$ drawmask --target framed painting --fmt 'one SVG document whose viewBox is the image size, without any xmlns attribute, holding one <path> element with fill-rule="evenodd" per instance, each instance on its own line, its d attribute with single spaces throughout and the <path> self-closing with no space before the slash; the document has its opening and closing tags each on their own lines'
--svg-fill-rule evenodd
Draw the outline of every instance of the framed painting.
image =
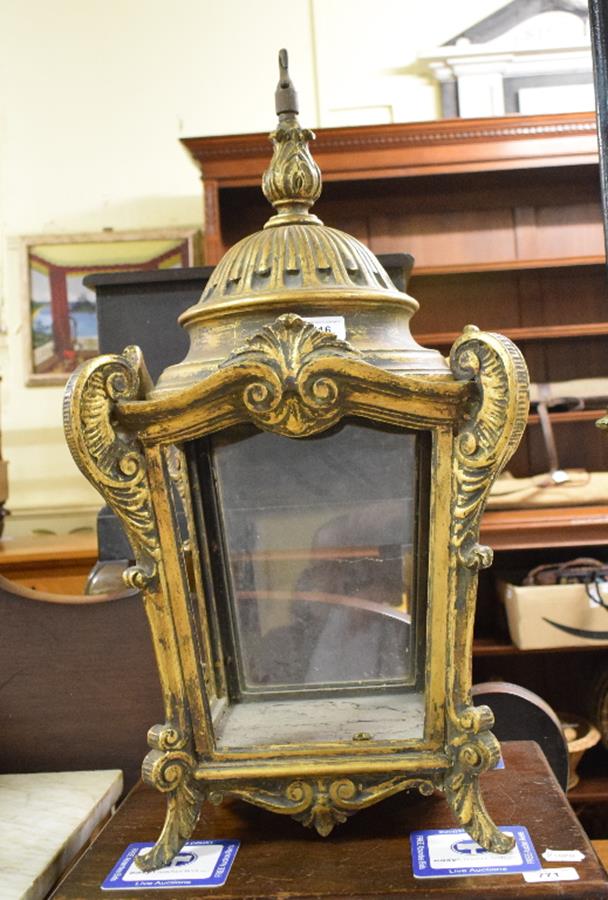
<svg viewBox="0 0 608 900">
<path fill-rule="evenodd" d="M 127 232 L 105 231 L 101 233 L 57 236 L 43 235 L 22 238 L 22 249 L 24 312 L 27 317 L 25 332 L 26 384 L 31 385 L 63 384 L 71 372 L 83 361 L 98 354 L 96 304 L 95 293 L 83 284 L 84 277 L 90 273 L 165 269 L 195 265 L 199 262 L 200 232 L 195 229 L 176 228 L 153 231 Z"/>
</svg>

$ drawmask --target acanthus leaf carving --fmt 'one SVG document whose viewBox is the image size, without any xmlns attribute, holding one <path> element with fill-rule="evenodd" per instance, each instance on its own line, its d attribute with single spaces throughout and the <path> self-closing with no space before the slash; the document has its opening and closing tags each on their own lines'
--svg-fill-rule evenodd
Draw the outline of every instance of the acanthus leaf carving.
<svg viewBox="0 0 608 900">
<path fill-rule="evenodd" d="M 519 444 L 527 421 L 528 399 L 528 373 L 522 354 L 509 339 L 497 334 L 480 332 L 475 326 L 467 326 L 463 334 L 455 343 L 450 354 L 451 366 L 455 379 L 474 382 L 474 390 L 457 434 L 454 458 L 454 474 L 457 485 L 456 500 L 453 512 L 453 542 L 461 564 L 472 570 L 489 566 L 492 561 L 492 550 L 478 543 L 480 520 L 491 485 Z"/>
<path fill-rule="evenodd" d="M 491 485 L 517 447 L 525 428 L 528 406 L 528 376 L 524 358 L 512 342 L 500 335 L 482 332 L 469 325 L 453 346 L 450 356 L 452 372 L 457 380 L 470 382 L 471 390 L 456 432 L 452 466 L 454 485 L 450 541 L 455 561 L 451 571 L 454 598 L 453 615 L 448 618 L 447 714 L 448 754 L 451 764 L 443 779 L 443 790 L 456 817 L 472 838 L 487 850 L 505 853 L 513 846 L 513 839 L 499 831 L 486 811 L 479 784 L 479 775 L 497 764 L 500 753 L 499 744 L 490 730 L 494 722 L 493 714 L 487 706 L 474 707 L 471 702 L 470 661 L 477 583 L 477 570 L 492 563 L 492 550 L 478 542 L 481 517 Z"/>
<path fill-rule="evenodd" d="M 265 197 L 277 208 L 298 203 L 307 208 L 317 200 L 321 193 L 321 173 L 308 148 L 308 142 L 314 140 L 315 136 L 311 129 L 301 128 L 295 116 L 290 116 L 271 134 L 274 150 L 272 161 L 263 176 L 262 187 Z"/>
<path fill-rule="evenodd" d="M 485 849 L 491 852 L 506 853 L 514 847 L 514 838 L 498 830 L 488 813 L 482 796 L 479 781 L 480 774 L 495 767 L 500 760 L 500 748 L 497 740 L 489 731 L 483 731 L 476 735 L 464 737 L 461 742 L 452 747 L 453 765 L 444 778 L 443 788 L 448 802 L 456 818 L 472 838 Z"/>
<path fill-rule="evenodd" d="M 184 749 L 177 749 L 185 744 L 177 730 L 168 726 L 158 726 L 149 733 L 150 743 L 157 742 L 160 747 L 172 746 L 176 749 L 153 749 L 145 757 L 142 768 L 142 776 L 145 783 L 168 795 L 166 816 L 162 831 L 154 846 L 147 853 L 136 856 L 136 864 L 143 871 L 151 871 L 169 864 L 186 841 L 190 838 L 197 823 L 205 796 L 203 789 L 196 783 L 194 777 L 195 761 L 191 754 Z"/>
<path fill-rule="evenodd" d="M 384 781 L 377 782 L 369 776 L 361 779 L 346 777 L 335 779 L 328 777 L 294 780 L 287 783 L 262 784 L 251 787 L 230 787 L 224 792 L 272 812 L 289 815 L 306 827 L 314 827 L 321 836 L 328 836 L 335 826 L 344 822 L 358 811 L 374 804 L 380 800 L 407 789 L 414 788 L 429 796 L 434 790 L 433 778 L 399 775 Z"/>
<path fill-rule="evenodd" d="M 344 412 L 340 402 L 340 388 L 336 379 L 319 373 L 314 364 L 325 357 L 343 357 L 361 359 L 361 354 L 348 344 L 331 333 L 323 331 L 294 314 L 284 314 L 271 324 L 264 327 L 223 363 L 221 368 L 245 366 L 254 368 L 257 374 L 243 391 L 242 402 L 257 427 L 291 437 L 307 436 L 326 429 L 338 421 Z"/>
<path fill-rule="evenodd" d="M 121 401 L 141 399 L 145 395 L 150 383 L 141 352 L 138 347 L 128 347 L 122 355 L 103 355 L 86 363 L 71 376 L 64 398 L 64 427 L 69 448 L 75 461 L 85 476 L 102 495 L 123 523 L 138 557 L 138 566 L 133 568 L 126 584 L 138 587 L 146 586 L 154 575 L 159 553 L 157 530 L 149 490 L 145 457 L 137 439 L 117 426 L 114 414 L 116 404 Z"/>
</svg>

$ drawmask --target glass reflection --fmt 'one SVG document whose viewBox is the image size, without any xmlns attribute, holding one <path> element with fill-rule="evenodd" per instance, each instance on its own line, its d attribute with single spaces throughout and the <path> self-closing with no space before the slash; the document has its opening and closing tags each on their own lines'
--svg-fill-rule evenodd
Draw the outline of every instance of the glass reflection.
<svg viewBox="0 0 608 900">
<path fill-rule="evenodd" d="M 421 557 L 417 550 L 421 482 L 420 449 L 428 435 L 349 422 L 319 437 L 295 440 L 253 430 L 233 429 L 213 437 L 209 453 L 214 490 L 218 545 L 222 546 L 227 579 L 226 610 L 232 651 L 227 654 L 236 671 L 239 694 L 385 685 L 413 685 L 420 680 L 415 640 L 421 586 L 414 560 Z"/>
</svg>

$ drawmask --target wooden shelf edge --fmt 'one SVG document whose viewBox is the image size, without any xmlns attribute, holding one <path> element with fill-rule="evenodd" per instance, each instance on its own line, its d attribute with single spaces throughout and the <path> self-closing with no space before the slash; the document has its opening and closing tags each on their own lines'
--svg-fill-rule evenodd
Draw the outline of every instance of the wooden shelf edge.
<svg viewBox="0 0 608 900">
<path fill-rule="evenodd" d="M 7 536 L 0 539 L 0 571 L 4 572 L 8 567 L 29 567 L 38 565 L 48 566 L 50 561 L 61 564 L 65 561 L 90 561 L 92 566 L 98 559 L 97 538 L 96 532 L 92 531 L 62 535 L 36 535 L 27 537 L 15 538 Z"/>
<path fill-rule="evenodd" d="M 497 551 L 501 551 L 555 547 L 595 545 L 606 544 L 608 532 L 608 505 L 537 508 L 506 510 L 489 510 L 484 514 L 481 525 L 481 539 Z"/>
<path fill-rule="evenodd" d="M 316 129 L 314 155 L 326 181 L 411 176 L 426 174 L 576 165 L 598 165 L 596 116 L 594 112 L 586 112 L 537 115 L 517 115 L 473 119 L 459 118 L 417 122 Z M 270 156 L 267 133 L 247 134 L 181 138 L 182 143 L 207 179 L 215 180 L 220 188 L 257 184 Z"/>
<path fill-rule="evenodd" d="M 505 328 L 491 329 L 501 333 L 512 340 L 520 342 L 541 340 L 543 341 L 608 336 L 608 322 L 592 322 L 590 323 L 575 323 L 563 325 L 555 325 Z M 439 332 L 420 334 L 414 334 L 415 339 L 423 346 L 449 346 L 460 336 L 461 332 Z"/>
<path fill-rule="evenodd" d="M 605 652 L 605 647 L 597 644 L 540 648 L 524 649 L 519 648 L 506 638 L 502 639 L 490 638 L 474 638 L 473 651 L 474 657 L 523 655 L 528 656 L 536 654 L 554 654 L 586 652 Z"/>
<path fill-rule="evenodd" d="M 431 266 L 421 266 L 414 269 L 410 278 L 452 275 L 481 274 L 499 272 L 518 271 L 553 268 L 563 268 L 586 267 L 606 264 L 606 259 L 604 255 L 591 255 L 589 256 L 545 258 L 535 259 L 514 259 L 491 261 L 483 261 L 460 264 Z"/>
<path fill-rule="evenodd" d="M 567 798 L 571 804 L 586 803 L 601 803 L 608 802 L 608 776 L 594 775 L 582 775 L 579 783 L 570 790 L 567 794 Z"/>
<path fill-rule="evenodd" d="M 551 412 L 551 423 L 554 425 L 578 422 L 592 422 L 599 419 L 605 415 L 605 408 L 599 408 L 597 409 L 589 409 L 559 412 Z M 538 414 L 534 413 L 529 415 L 528 420 L 528 425 L 534 425 L 540 422 Z"/>
</svg>

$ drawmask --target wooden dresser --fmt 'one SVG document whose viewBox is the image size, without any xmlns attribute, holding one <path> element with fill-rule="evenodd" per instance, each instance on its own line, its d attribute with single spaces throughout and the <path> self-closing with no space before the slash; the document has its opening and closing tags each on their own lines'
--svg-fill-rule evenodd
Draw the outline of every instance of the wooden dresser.
<svg viewBox="0 0 608 900">
<path fill-rule="evenodd" d="M 447 352 L 456 336 L 468 322 L 508 335 L 522 348 L 535 383 L 608 376 L 608 329 L 606 278 L 595 115 L 591 112 L 559 115 L 515 116 L 318 130 L 312 150 L 323 174 L 324 190 L 314 210 L 326 223 L 356 236 L 378 254 L 400 252 L 412 253 L 416 262 L 408 290 L 422 305 L 411 326 L 420 343 Z M 503 678 L 526 686 L 540 694 L 557 710 L 582 710 L 588 689 L 598 670 L 608 667 L 608 653 L 601 647 L 554 651 L 518 651 L 509 639 L 494 583 L 496 574 L 528 571 L 539 563 L 585 555 L 608 559 L 608 505 L 496 511 L 485 514 L 481 537 L 496 550 L 495 566 L 481 580 L 475 648 L 475 681 Z M 230 245 L 264 225 L 270 211 L 260 189 L 260 178 L 271 156 L 266 134 L 187 138 L 183 142 L 200 169 L 203 178 L 205 213 L 205 263 L 214 265 Z M 608 438 L 594 426 L 599 410 L 582 408 L 552 414 L 561 467 L 608 471 Z M 593 818 L 602 803 L 608 817 L 608 754 L 599 747 L 591 757 L 591 773 L 572 794 Z M 537 414 L 532 414 L 521 446 L 508 467 L 518 477 L 548 470 Z"/>
</svg>

